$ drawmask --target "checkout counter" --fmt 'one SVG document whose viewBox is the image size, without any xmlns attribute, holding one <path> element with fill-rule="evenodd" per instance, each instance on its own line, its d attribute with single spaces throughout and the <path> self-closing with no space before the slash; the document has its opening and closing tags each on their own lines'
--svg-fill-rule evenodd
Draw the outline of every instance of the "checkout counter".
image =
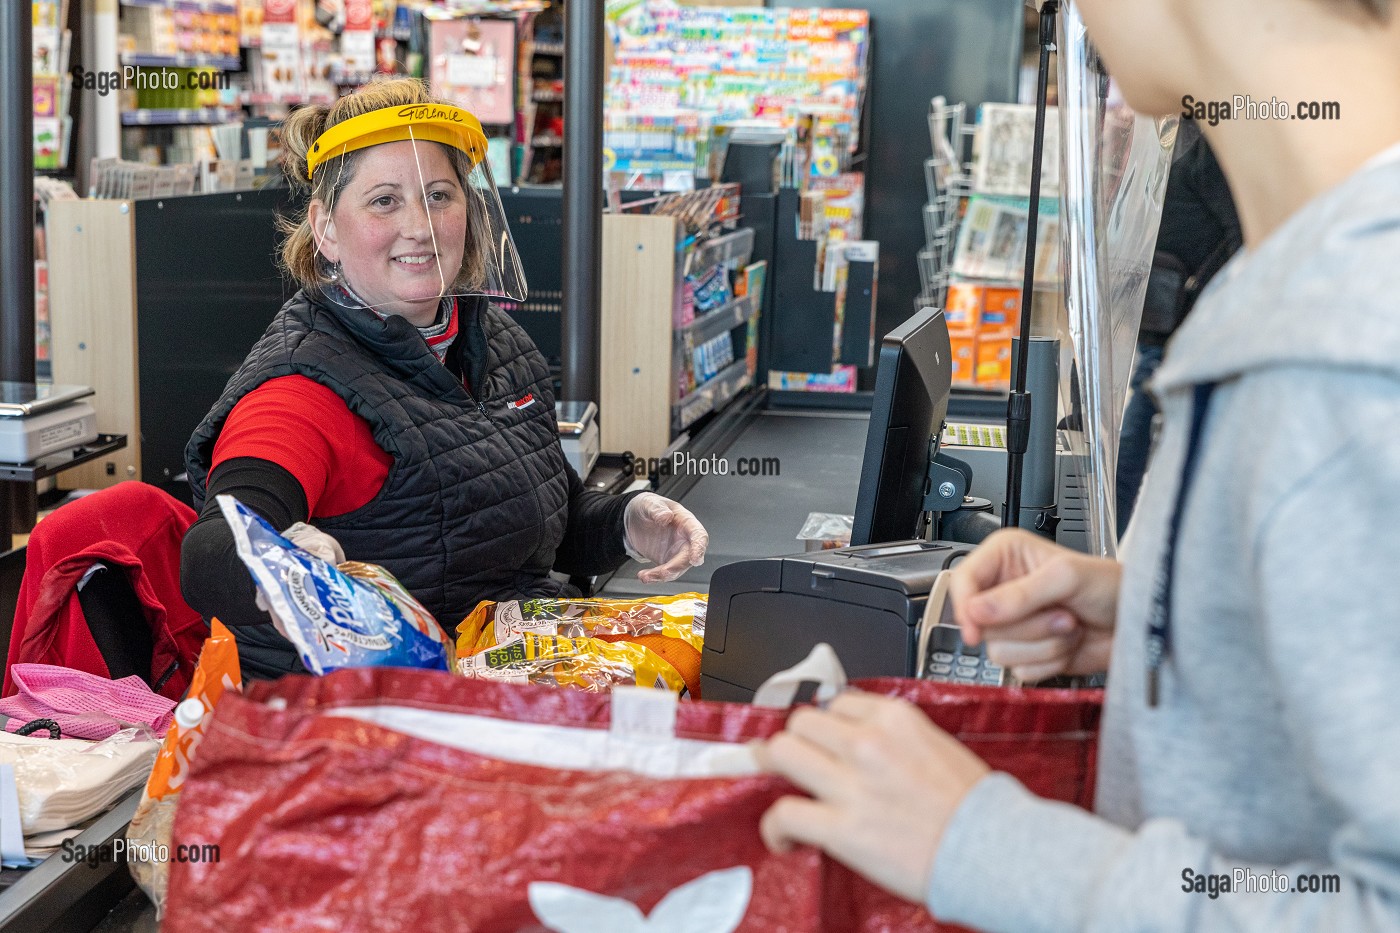
<svg viewBox="0 0 1400 933">
<path fill-rule="evenodd" d="M 672 475 L 658 491 L 684 502 L 710 530 L 712 546 L 705 563 L 670 584 L 641 584 L 633 564 L 598 582 L 598 595 L 635 596 L 708 589 L 711 598 L 702 671 L 706 699 L 745 701 L 766 677 L 801 660 L 818 641 L 833 645 L 851 677 L 914 675 L 920 669 L 921 627 L 941 574 L 971 550 L 969 545 L 931 540 L 937 529 L 923 525 L 931 494 L 922 479 L 938 466 L 938 430 L 948 412 L 947 333 L 939 311 L 922 313 L 886 339 L 872 413 L 768 407 L 764 392 L 755 392 L 716 418 L 696 439 L 689 453 L 697 460 L 712 456 L 778 464 L 768 475 Z M 96 868 L 52 858 L 33 870 L 0 873 L 0 929 L 75 930 L 154 929 L 153 910 L 133 887 L 125 866 L 110 862 Z M 868 539 L 884 521 L 909 530 L 901 539 L 798 554 L 796 535 L 806 515 L 813 511 L 855 514 Z M 123 832 L 139 797 L 138 790 L 89 827 L 80 839 L 84 845 L 105 843 Z M 570 412 L 574 456 L 585 466 L 595 455 L 590 436 L 594 411 Z M 0 576 L 7 592 L 15 593 L 23 566 L 22 550 L 0 560 Z M 956 512 L 970 486 L 957 482 L 946 508 Z M 0 606 L 7 623 L 14 607 Z M 920 482 L 904 482 L 912 471 Z"/>
</svg>

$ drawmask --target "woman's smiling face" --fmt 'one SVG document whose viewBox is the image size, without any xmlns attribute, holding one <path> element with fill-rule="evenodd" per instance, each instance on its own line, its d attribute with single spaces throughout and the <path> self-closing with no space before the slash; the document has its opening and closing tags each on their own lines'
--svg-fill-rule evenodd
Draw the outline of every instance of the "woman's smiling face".
<svg viewBox="0 0 1400 933">
<path fill-rule="evenodd" d="M 351 181 L 336 196 L 328 219 L 324 204 L 312 202 L 310 220 L 319 238 L 319 252 L 333 263 L 339 263 L 345 282 L 359 297 L 382 313 L 400 314 L 416 326 L 429 326 L 436 318 L 440 298 L 450 291 L 464 260 L 468 200 L 444 146 L 408 140 L 372 146 L 358 153 Z"/>
</svg>

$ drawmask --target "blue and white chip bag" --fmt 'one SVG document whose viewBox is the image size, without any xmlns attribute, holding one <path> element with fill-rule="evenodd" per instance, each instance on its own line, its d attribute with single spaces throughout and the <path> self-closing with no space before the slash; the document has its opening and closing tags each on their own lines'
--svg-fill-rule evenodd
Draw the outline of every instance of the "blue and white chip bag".
<svg viewBox="0 0 1400 933">
<path fill-rule="evenodd" d="M 296 546 L 232 496 L 219 495 L 218 503 L 234 534 L 237 553 L 252 574 L 256 586 L 283 634 L 293 643 L 307 669 L 318 675 L 346 667 L 385 666 L 449 670 L 448 638 L 432 616 L 389 572 L 375 565 L 349 562 L 336 566 Z"/>
</svg>

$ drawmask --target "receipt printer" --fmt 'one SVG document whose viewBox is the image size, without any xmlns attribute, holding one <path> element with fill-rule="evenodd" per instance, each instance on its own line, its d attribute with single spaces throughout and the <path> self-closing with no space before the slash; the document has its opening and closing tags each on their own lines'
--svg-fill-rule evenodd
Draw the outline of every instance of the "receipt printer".
<svg viewBox="0 0 1400 933">
<path fill-rule="evenodd" d="M 817 643 L 832 645 L 850 678 L 915 675 L 919 628 L 927 601 L 937 577 L 971 551 L 971 545 L 917 540 L 875 544 L 733 563 L 717 569 L 711 579 L 701 671 L 704 699 L 750 702 L 757 687 L 771 675 L 801 662 Z"/>
</svg>

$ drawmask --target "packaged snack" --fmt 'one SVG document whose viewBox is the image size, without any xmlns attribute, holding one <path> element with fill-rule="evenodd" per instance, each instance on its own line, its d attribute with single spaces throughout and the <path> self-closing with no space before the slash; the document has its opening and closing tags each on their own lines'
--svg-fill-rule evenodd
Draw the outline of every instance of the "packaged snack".
<svg viewBox="0 0 1400 933">
<path fill-rule="evenodd" d="M 796 536 L 797 540 L 805 542 L 805 551 L 837 549 L 849 546 L 852 535 L 854 515 L 812 512 L 807 517 L 802 528 Z"/>
<path fill-rule="evenodd" d="M 673 322 L 676 328 L 683 327 L 693 322 L 695 314 L 693 283 L 688 278 L 683 282 L 682 293 L 682 299 L 678 307 L 678 318 Z"/>
<path fill-rule="evenodd" d="M 340 569 L 287 541 L 262 519 L 231 496 L 219 496 L 220 506 L 234 533 L 237 552 L 253 576 L 256 585 L 280 629 L 296 647 L 303 663 L 317 675 L 345 667 L 392 666 L 449 670 L 448 639 L 429 612 L 410 595 L 388 571 L 373 565 L 349 563 Z"/>
<path fill-rule="evenodd" d="M 178 796 L 198 745 L 202 740 L 209 714 L 227 689 L 241 692 L 241 671 L 235 639 L 218 618 L 211 620 L 211 633 L 202 648 L 186 699 L 176 707 L 175 721 L 169 727 L 147 782 L 145 791 L 127 830 L 129 869 L 134 879 L 155 905 L 158 917 L 163 912 L 168 876 L 168 860 L 141 857 L 169 847 Z"/>
<path fill-rule="evenodd" d="M 628 600 L 597 598 L 513 600 L 500 602 L 484 601 L 458 626 L 458 673 L 468 673 L 463 662 L 471 661 L 477 668 L 488 663 L 475 658 L 524 634 L 559 636 L 587 643 L 626 643 L 643 648 L 653 657 L 669 665 L 692 696 L 700 696 L 700 653 L 703 647 L 707 596 L 692 592 L 675 595 Z"/>
<path fill-rule="evenodd" d="M 629 600 L 597 598 L 511 600 L 502 602 L 484 601 L 458 626 L 458 656 L 472 655 L 506 641 L 523 632 L 582 638 L 625 636 L 631 637 L 657 634 L 682 640 L 698 651 L 703 645 L 707 598 L 703 593 L 692 593 Z"/>
<path fill-rule="evenodd" d="M 702 313 L 713 310 L 729 302 L 732 298 L 727 270 L 720 264 L 713 267 L 697 279 L 691 280 L 695 313 Z"/>
<path fill-rule="evenodd" d="M 457 672 L 466 677 L 574 687 L 590 692 L 605 692 L 618 685 L 651 687 L 681 692 L 686 683 L 673 666 L 641 644 L 609 642 L 592 638 L 579 638 L 524 632 L 505 642 L 473 656 L 458 658 Z"/>
</svg>

